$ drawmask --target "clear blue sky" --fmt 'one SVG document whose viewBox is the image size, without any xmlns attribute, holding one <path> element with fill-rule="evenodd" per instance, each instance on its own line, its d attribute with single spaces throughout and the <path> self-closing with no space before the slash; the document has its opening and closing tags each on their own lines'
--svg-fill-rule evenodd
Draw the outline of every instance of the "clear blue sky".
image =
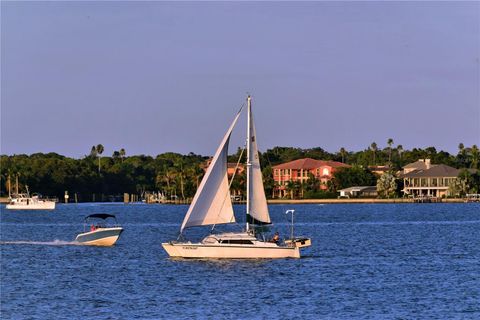
<svg viewBox="0 0 480 320">
<path fill-rule="evenodd" d="M 343 146 L 348 150 L 363 150 L 374 141 L 382 148 L 389 137 L 405 148 L 434 146 L 456 154 L 459 141 L 468 146 L 480 143 L 480 2 L 211 2 L 207 3 L 135 2 L 1 2 L 1 154 L 53 152 L 75 157 L 87 155 L 92 145 L 103 143 L 106 156 L 123 147 L 128 153 L 156 155 L 168 151 L 211 155 L 248 92 L 252 93 L 259 146 L 261 150 L 276 146 L 321 147 L 333 153 Z M 245 127 L 243 120 L 233 139 L 232 151 L 242 143 Z"/>
</svg>

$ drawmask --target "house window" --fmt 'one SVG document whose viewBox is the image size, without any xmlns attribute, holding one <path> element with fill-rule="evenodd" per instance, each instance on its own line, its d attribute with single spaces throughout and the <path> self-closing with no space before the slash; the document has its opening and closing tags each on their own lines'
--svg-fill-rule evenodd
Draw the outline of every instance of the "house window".
<svg viewBox="0 0 480 320">
<path fill-rule="evenodd" d="M 324 168 L 322 172 L 323 172 L 323 175 L 328 176 L 329 174 L 329 169 L 328 168 Z"/>
</svg>

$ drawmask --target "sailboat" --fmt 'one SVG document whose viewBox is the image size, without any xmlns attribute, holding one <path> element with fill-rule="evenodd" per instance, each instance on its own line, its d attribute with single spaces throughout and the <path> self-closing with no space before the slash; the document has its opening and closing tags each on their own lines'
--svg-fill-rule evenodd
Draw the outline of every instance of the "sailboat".
<svg viewBox="0 0 480 320">
<path fill-rule="evenodd" d="M 240 232 L 212 233 L 205 237 L 201 242 L 195 243 L 183 240 L 184 230 L 188 228 L 199 226 L 213 226 L 212 231 L 216 225 L 236 223 L 229 188 L 230 184 L 228 180 L 227 169 L 227 163 L 228 147 L 231 134 L 241 113 L 242 108 L 237 114 L 222 140 L 201 182 L 180 228 L 180 235 L 176 241 L 161 244 L 170 257 L 193 258 L 259 259 L 264 258 L 300 258 L 300 248 L 311 246 L 311 240 L 307 238 L 294 238 L 292 233 L 292 238 L 282 243 L 265 240 L 260 230 L 271 224 L 263 183 L 256 138 L 256 133 L 251 110 L 251 97 L 247 96 L 247 151 L 246 212 L 246 222 L 245 229 Z"/>
</svg>

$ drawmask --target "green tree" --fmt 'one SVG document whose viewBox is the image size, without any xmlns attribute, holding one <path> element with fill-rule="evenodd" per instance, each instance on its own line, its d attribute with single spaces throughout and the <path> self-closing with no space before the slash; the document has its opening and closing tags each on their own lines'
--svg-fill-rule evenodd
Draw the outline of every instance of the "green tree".
<svg viewBox="0 0 480 320">
<path fill-rule="evenodd" d="M 394 142 L 392 138 L 389 138 L 387 141 L 388 147 L 389 163 L 391 163 L 392 147 L 392 146 Z"/>
<path fill-rule="evenodd" d="M 474 169 L 478 169 L 479 154 L 479 150 L 477 146 L 478 145 L 473 145 L 470 150 L 470 154 L 471 162 L 470 167 Z"/>
<path fill-rule="evenodd" d="M 369 170 L 359 166 L 348 167 L 340 168 L 333 173 L 333 176 L 329 190 L 334 191 L 354 186 L 372 186 L 376 184 L 376 176 Z"/>
<path fill-rule="evenodd" d="M 305 189 L 309 192 L 314 191 L 318 191 L 320 188 L 320 182 L 310 171 L 308 174 L 308 179 L 306 183 Z"/>
<path fill-rule="evenodd" d="M 339 152 L 341 156 L 342 161 L 340 162 L 345 163 L 345 157 L 347 153 L 345 148 L 343 147 L 341 147 Z"/>
<path fill-rule="evenodd" d="M 275 186 L 275 182 L 273 178 L 273 171 L 271 166 L 266 166 L 262 171 L 263 181 L 264 185 L 265 193 L 268 197 L 273 197 L 274 190 Z"/>
<path fill-rule="evenodd" d="M 377 144 L 374 142 L 372 142 L 370 146 L 371 151 L 372 149 L 373 155 L 373 164 L 376 165 L 376 153 L 378 149 Z"/>
<path fill-rule="evenodd" d="M 96 146 L 92 146 L 90 153 L 89 157 L 90 156 L 92 158 L 96 158 L 97 156 L 97 151 Z"/>
<path fill-rule="evenodd" d="M 102 154 L 104 150 L 104 146 L 102 144 L 98 144 L 95 148 L 96 154 L 98 158 L 98 170 L 99 174 L 101 170 L 101 154 Z"/>
<path fill-rule="evenodd" d="M 376 183 L 378 195 L 383 198 L 389 198 L 395 196 L 395 193 L 397 189 L 397 185 L 395 177 L 392 173 L 387 172 L 381 176 L 380 177 L 377 181 L 377 185 Z"/>
<path fill-rule="evenodd" d="M 460 167 L 465 167 L 466 157 L 466 151 L 465 147 L 463 143 L 459 143 L 458 147 L 459 151 L 457 155 L 457 161 Z"/>
<path fill-rule="evenodd" d="M 301 189 L 301 185 L 300 182 L 291 180 L 287 182 L 285 187 L 287 192 L 290 194 L 291 199 L 295 199 L 298 196 Z"/>
<path fill-rule="evenodd" d="M 403 151 L 403 147 L 402 145 L 398 145 L 396 149 L 397 149 L 398 156 L 401 161 L 402 158 L 402 154 L 404 150 Z"/>
<path fill-rule="evenodd" d="M 123 161 L 126 155 L 126 152 L 124 148 L 121 148 L 119 152 L 119 156 L 121 157 L 123 163 Z"/>
</svg>

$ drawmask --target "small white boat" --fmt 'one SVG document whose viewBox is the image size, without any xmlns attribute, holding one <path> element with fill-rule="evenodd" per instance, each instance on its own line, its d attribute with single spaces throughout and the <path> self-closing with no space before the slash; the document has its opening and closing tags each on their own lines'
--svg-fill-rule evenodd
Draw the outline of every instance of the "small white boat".
<svg viewBox="0 0 480 320">
<path fill-rule="evenodd" d="M 86 245 L 105 246 L 110 246 L 114 245 L 120 236 L 123 231 L 123 228 L 119 226 L 114 215 L 108 214 L 99 213 L 90 215 L 85 218 L 84 228 L 84 232 L 77 235 L 75 241 Z M 107 225 L 107 219 L 111 218 L 115 221 L 115 225 Z M 90 226 L 90 231 L 86 231 L 88 226 Z"/>
<path fill-rule="evenodd" d="M 40 195 L 35 195 L 30 196 L 27 187 L 27 193 L 16 194 L 10 198 L 10 202 L 6 205 L 6 209 L 13 210 L 54 210 L 56 205 L 55 201 L 46 199 L 42 199 Z"/>
<path fill-rule="evenodd" d="M 290 239 L 283 242 L 277 241 L 266 241 L 262 230 L 271 223 L 265 195 L 256 139 L 256 134 L 251 111 L 251 97 L 247 96 L 247 154 L 246 227 L 244 232 L 211 234 L 198 243 L 193 243 L 189 241 L 173 241 L 161 244 L 169 256 L 185 258 L 214 258 L 245 259 L 300 258 L 300 248 L 311 246 L 311 240 L 307 238 L 294 238 L 293 233 L 293 209 L 292 212 L 292 230 Z M 228 181 L 227 166 L 228 145 L 231 133 L 240 115 L 239 112 L 225 135 L 212 160 L 204 176 L 188 210 L 181 226 L 179 240 L 184 238 L 183 230 L 191 227 L 235 223 L 232 201 L 229 189 L 233 180 Z"/>
</svg>

